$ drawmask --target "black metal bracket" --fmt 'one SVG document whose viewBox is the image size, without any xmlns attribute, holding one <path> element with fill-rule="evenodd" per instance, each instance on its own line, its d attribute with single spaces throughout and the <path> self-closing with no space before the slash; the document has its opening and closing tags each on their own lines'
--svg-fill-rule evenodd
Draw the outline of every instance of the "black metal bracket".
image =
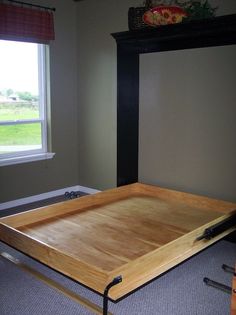
<svg viewBox="0 0 236 315">
<path fill-rule="evenodd" d="M 226 219 L 206 229 L 202 235 L 196 238 L 197 241 L 204 239 L 209 240 L 223 232 L 232 227 L 235 225 L 236 225 L 236 214 L 233 214 L 233 215 Z"/>
<path fill-rule="evenodd" d="M 65 194 L 64 194 L 66 199 L 74 199 L 80 197 L 80 194 L 76 192 L 72 191 L 70 192 L 65 192 Z"/>
<path fill-rule="evenodd" d="M 104 291 L 103 298 L 103 315 L 107 315 L 108 313 L 108 304 L 109 296 L 108 298 L 109 291 L 112 287 L 122 282 L 122 276 L 119 276 L 115 278 L 114 277 L 113 281 L 108 284 Z"/>
</svg>

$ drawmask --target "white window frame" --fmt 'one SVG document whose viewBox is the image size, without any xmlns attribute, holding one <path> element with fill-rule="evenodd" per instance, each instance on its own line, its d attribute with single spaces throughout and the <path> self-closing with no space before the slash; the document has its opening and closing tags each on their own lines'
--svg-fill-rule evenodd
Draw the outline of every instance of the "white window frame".
<svg viewBox="0 0 236 315">
<path fill-rule="evenodd" d="M 53 158 L 56 153 L 48 152 L 48 124 L 47 120 L 48 114 L 50 96 L 49 81 L 49 49 L 48 45 L 38 44 L 38 64 L 39 98 L 39 119 L 28 119 L 12 121 L 0 121 L 0 126 L 9 125 L 40 123 L 41 125 L 41 130 L 42 148 L 22 151 L 12 152 L 13 153 L 0 154 L 0 166 L 4 166 L 9 165 L 30 162 L 40 160 Z"/>
</svg>

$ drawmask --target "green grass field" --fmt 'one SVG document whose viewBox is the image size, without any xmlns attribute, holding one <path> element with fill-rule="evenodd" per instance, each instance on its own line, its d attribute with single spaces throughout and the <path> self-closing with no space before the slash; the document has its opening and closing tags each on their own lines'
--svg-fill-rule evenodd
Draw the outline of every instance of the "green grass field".
<svg viewBox="0 0 236 315">
<path fill-rule="evenodd" d="M 32 107 L 25 106 L 23 103 L 22 107 L 20 103 L 16 106 L 13 102 L 13 104 L 7 105 L 4 103 L 0 103 L 0 121 L 15 120 L 26 119 L 30 119 L 39 118 L 39 111 L 36 109 Z"/>
<path fill-rule="evenodd" d="M 33 145 L 41 143 L 41 123 L 32 123 L 34 124 L 12 125 L 8 125 L 0 126 L 0 145 Z M 10 107 L 0 103 L 0 121 L 7 121 L 23 119 L 31 119 L 38 118 L 39 116 L 38 110 L 24 106 L 14 105 Z"/>
<path fill-rule="evenodd" d="M 37 123 L 33 124 L 16 125 L 12 126 L 0 126 L 0 145 L 29 145 L 40 144 L 41 142 L 41 127 L 40 123 Z"/>
</svg>

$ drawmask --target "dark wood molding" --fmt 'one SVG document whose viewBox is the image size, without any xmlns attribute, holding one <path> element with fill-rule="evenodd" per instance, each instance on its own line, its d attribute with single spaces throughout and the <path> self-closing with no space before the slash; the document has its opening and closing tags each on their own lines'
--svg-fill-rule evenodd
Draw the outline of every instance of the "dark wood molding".
<svg viewBox="0 0 236 315">
<path fill-rule="evenodd" d="M 117 182 L 118 186 L 127 184 L 138 181 L 138 161 L 136 157 L 138 156 L 138 147 L 139 115 L 139 58 L 138 54 L 124 52 L 122 48 L 118 44 L 117 55 L 117 79 L 119 83 L 117 87 L 117 161 Z"/>
<path fill-rule="evenodd" d="M 139 55 L 145 53 L 205 47 L 222 46 L 236 44 L 236 14 L 212 18 L 170 25 L 161 26 L 157 28 L 144 29 L 133 31 L 121 32 L 112 34 L 117 43 L 117 185 L 120 186 L 138 181 L 138 145 L 139 137 L 138 133 L 139 117 Z"/>
<path fill-rule="evenodd" d="M 138 53 L 138 54 L 154 52 L 170 50 L 183 49 L 202 47 L 206 47 L 222 45 L 229 45 L 235 43 L 236 29 L 236 14 L 228 15 L 207 19 L 169 25 L 161 26 L 157 28 L 140 29 L 140 30 L 115 33 L 112 34 L 118 44 L 123 46 L 124 49 L 134 53 Z"/>
</svg>

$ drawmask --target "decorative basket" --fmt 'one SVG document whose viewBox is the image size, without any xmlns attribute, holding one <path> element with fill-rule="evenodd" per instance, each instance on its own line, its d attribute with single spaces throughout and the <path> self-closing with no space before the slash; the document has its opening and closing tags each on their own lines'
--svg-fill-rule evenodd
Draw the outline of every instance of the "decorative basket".
<svg viewBox="0 0 236 315">
<path fill-rule="evenodd" d="M 143 17 L 144 13 L 150 8 L 144 7 L 130 7 L 128 11 L 128 26 L 130 31 L 144 28 L 150 28 L 150 26 L 149 26 L 143 22 Z"/>
</svg>

